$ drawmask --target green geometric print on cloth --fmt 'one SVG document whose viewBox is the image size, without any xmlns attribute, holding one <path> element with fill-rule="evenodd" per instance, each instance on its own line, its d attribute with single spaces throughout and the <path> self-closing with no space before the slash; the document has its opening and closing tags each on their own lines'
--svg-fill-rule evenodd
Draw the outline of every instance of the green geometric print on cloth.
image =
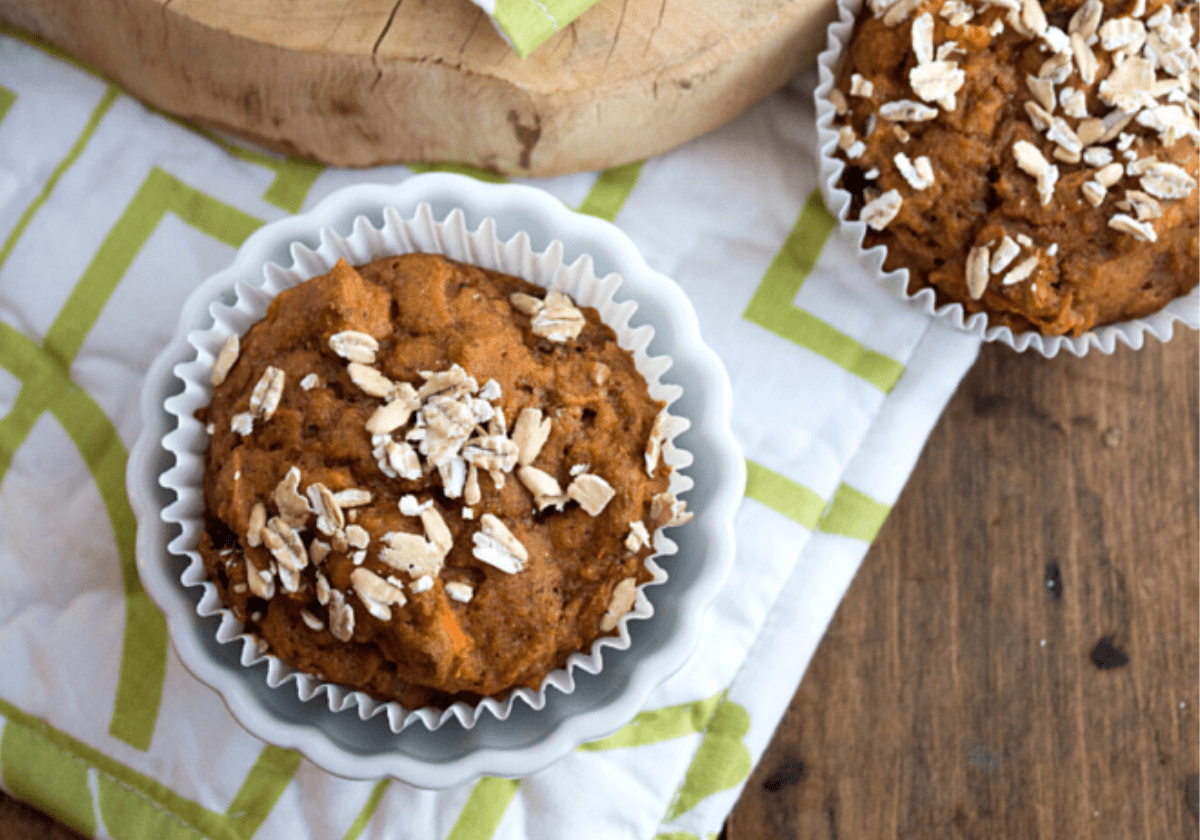
<svg viewBox="0 0 1200 840">
<path fill-rule="evenodd" d="M 874 539 L 890 511 L 890 507 L 844 483 L 838 487 L 832 499 L 827 502 L 810 489 L 753 461 L 747 461 L 747 477 L 746 496 L 762 503 L 808 529 L 844 536 L 870 543 Z"/>
<path fill-rule="evenodd" d="M 888 356 L 865 348 L 862 344 L 809 313 L 792 305 L 794 298 L 813 269 L 836 222 L 825 206 L 819 190 L 813 190 L 784 244 L 772 262 L 744 313 L 744 318 L 822 356 L 887 393 L 891 391 L 903 370 L 903 365 Z"/>
<path fill-rule="evenodd" d="M 136 569 L 133 546 L 135 525 L 126 495 L 124 477 L 127 454 L 113 426 L 90 397 L 69 379 L 70 366 L 102 309 L 146 241 L 168 212 L 212 237 L 236 247 L 262 222 L 193 188 L 155 166 L 100 247 L 48 331 L 41 348 L 2 323 L 7 341 L 1 343 L 0 363 L 21 380 L 23 385 L 9 413 L 0 422 L 0 481 L 41 414 L 50 410 L 79 449 L 104 501 L 118 549 L 126 598 L 126 619 L 119 680 L 109 733 L 140 750 L 148 749 L 156 721 L 166 666 L 166 627 L 161 615 L 144 593 Z M 32 209 L 45 202 L 45 190 Z M 73 149 L 67 160 L 77 157 L 79 149 Z M 96 128 L 90 122 L 85 136 Z"/>
<path fill-rule="evenodd" d="M 256 833 L 295 774 L 301 759 L 297 753 L 266 745 L 225 814 L 213 812 L 0 699 L 0 716 L 6 718 L 0 742 L 0 768 L 4 783 L 14 795 L 41 808 L 83 834 L 92 835 L 96 830 L 94 803 L 88 783 L 88 772 L 96 772 L 99 794 L 99 809 L 107 832 L 117 839 L 164 840 L 203 837 L 219 840 L 245 840 Z"/>
</svg>

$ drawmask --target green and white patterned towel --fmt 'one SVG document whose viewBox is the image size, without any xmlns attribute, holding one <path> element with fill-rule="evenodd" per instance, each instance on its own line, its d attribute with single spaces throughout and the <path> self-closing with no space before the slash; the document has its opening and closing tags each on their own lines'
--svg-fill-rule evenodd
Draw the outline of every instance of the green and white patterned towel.
<svg viewBox="0 0 1200 840">
<path fill-rule="evenodd" d="M 0 35 L 0 773 L 3 788 L 89 835 L 119 838 L 413 838 L 419 840 L 510 838 L 711 838 L 719 829 L 776 727 L 835 609 L 907 477 L 933 424 L 978 351 L 978 342 L 893 299 L 857 270 L 817 192 L 810 78 L 774 96 L 722 129 L 645 163 L 534 182 L 580 211 L 616 220 L 654 267 L 674 277 L 694 301 L 704 336 L 728 367 L 735 393 L 734 428 L 748 461 L 747 495 L 737 517 L 738 552 L 734 574 L 713 608 L 698 654 L 652 696 L 637 720 L 608 739 L 582 747 L 545 772 L 517 781 L 488 779 L 440 792 L 420 791 L 394 781 L 350 782 L 329 775 L 291 751 L 265 745 L 237 726 L 216 694 L 186 673 L 170 649 L 163 620 L 141 589 L 134 563 L 134 523 L 124 489 L 126 453 L 139 432 L 137 397 L 147 365 L 173 333 L 181 303 L 202 279 L 229 263 L 237 246 L 260 224 L 299 211 L 347 183 L 402 181 L 419 167 L 345 171 L 267 155 L 202 133 L 143 107 L 104 80 L 12 35 Z"/>
<path fill-rule="evenodd" d="M 523 59 L 559 30 L 566 27 L 598 0 L 471 0 L 487 13 L 498 31 Z"/>
</svg>

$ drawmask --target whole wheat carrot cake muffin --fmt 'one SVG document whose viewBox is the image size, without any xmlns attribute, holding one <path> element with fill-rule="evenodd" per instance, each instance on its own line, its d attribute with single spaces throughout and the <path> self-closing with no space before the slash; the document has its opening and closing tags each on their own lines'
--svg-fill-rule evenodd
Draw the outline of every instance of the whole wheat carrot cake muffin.
<svg viewBox="0 0 1200 840">
<path fill-rule="evenodd" d="M 201 413 L 210 435 L 204 480 L 206 523 L 199 550 L 225 604 L 279 659 L 307 673 L 413 708 L 492 696 L 518 686 L 538 687 L 545 675 L 613 629 L 633 604 L 657 527 L 684 523 L 690 515 L 668 490 L 670 469 L 661 455 L 673 423 L 597 311 L 518 278 L 429 254 L 408 254 L 353 267 L 345 263 L 276 296 L 263 320 L 226 342 L 214 365 L 212 403 Z"/>
<path fill-rule="evenodd" d="M 910 269 L 909 293 L 933 287 L 940 303 L 958 301 L 970 313 L 986 311 L 992 323 L 1052 335 L 1079 335 L 1095 326 L 1149 315 L 1195 286 L 1200 278 L 1197 230 L 1197 3 L 1143 0 L 867 0 L 844 51 L 832 95 L 839 154 L 846 164 L 841 186 L 853 195 L 849 215 L 868 224 L 864 247 L 887 246 L 886 270 Z"/>
</svg>

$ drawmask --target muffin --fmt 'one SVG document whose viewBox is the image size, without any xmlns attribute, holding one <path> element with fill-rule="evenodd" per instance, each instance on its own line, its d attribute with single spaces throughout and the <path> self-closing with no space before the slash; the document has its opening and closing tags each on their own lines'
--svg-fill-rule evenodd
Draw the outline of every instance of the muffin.
<svg viewBox="0 0 1200 840">
<path fill-rule="evenodd" d="M 939 304 L 958 303 L 970 314 L 985 312 L 991 325 L 1049 336 L 1079 336 L 1099 326 L 1146 317 L 1194 288 L 1200 278 L 1197 231 L 1197 5 L 1146 0 L 1128 2 L 1007 0 L 991 3 L 962 0 L 870 2 L 859 14 L 829 95 L 838 142 L 834 154 L 846 163 L 839 186 L 851 195 L 847 217 L 866 223 L 865 247 L 886 246 L 885 270 L 909 269 L 908 294 L 932 288 Z"/>
<path fill-rule="evenodd" d="M 677 427 L 597 311 L 514 276 L 429 254 L 412 253 L 352 267 L 342 259 L 331 271 L 280 293 L 245 335 L 229 337 L 213 365 L 213 399 L 198 417 L 210 429 L 204 476 L 205 524 L 199 548 L 206 569 L 225 605 L 274 656 L 305 673 L 411 709 L 500 696 L 518 687 L 536 688 L 573 654 L 614 631 L 650 574 L 645 566 L 658 527 L 681 524 L 690 517 L 669 489 L 671 469 L 661 455 Z"/>
</svg>

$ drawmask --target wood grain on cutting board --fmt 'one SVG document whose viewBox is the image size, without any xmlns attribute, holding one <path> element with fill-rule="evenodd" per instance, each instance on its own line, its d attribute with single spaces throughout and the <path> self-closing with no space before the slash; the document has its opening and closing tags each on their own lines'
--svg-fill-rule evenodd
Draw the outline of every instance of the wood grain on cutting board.
<svg viewBox="0 0 1200 840">
<path fill-rule="evenodd" d="M 468 163 L 515 175 L 552 175 L 607 167 L 660 153 L 724 123 L 813 65 L 834 7 L 833 0 L 699 0 L 689 2 L 602 0 L 527 57 L 518 58 L 481 11 L 467 0 L 73 0 L 0 0 L 0 19 L 48 40 L 121 83 L 131 94 L 169 112 L 252 139 L 264 145 L 336 165 L 363 166 L 421 161 Z"/>
</svg>

